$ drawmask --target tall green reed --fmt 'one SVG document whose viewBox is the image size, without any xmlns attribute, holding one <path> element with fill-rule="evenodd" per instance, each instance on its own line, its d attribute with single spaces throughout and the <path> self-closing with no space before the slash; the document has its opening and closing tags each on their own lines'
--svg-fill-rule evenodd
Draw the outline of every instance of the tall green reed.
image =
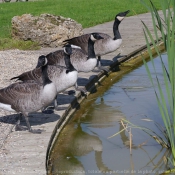
<svg viewBox="0 0 175 175">
<path fill-rule="evenodd" d="M 162 10 L 158 12 L 152 1 L 142 0 L 141 1 L 149 10 L 151 14 L 152 18 L 152 23 L 154 27 L 154 31 L 152 34 L 146 24 L 142 20 L 144 30 L 144 34 L 150 59 L 156 76 L 156 81 L 152 76 L 149 68 L 147 63 L 143 57 L 143 61 L 147 71 L 147 73 L 154 89 L 155 94 L 161 115 L 165 128 L 166 138 L 168 142 L 168 146 L 172 152 L 172 157 L 168 158 L 175 167 L 175 76 L 174 78 L 175 72 L 175 0 L 163 0 L 159 1 Z M 166 90 L 164 93 L 159 80 L 158 75 L 156 72 L 155 64 L 153 60 L 153 56 L 151 51 L 150 42 L 152 43 L 155 50 L 161 61 L 162 69 Z M 167 52 L 168 65 L 169 66 L 165 67 L 160 51 L 157 44 L 160 40 L 164 43 L 166 52 Z"/>
</svg>

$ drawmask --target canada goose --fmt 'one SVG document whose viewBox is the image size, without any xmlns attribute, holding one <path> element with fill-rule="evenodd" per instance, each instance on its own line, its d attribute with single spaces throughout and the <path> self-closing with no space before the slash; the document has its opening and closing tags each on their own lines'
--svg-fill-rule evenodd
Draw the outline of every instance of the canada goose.
<svg viewBox="0 0 175 175">
<path fill-rule="evenodd" d="M 105 69 L 101 67 L 101 56 L 114 51 L 118 49 L 120 46 L 122 42 L 122 39 L 119 30 L 119 25 L 121 22 L 129 12 L 129 9 L 128 11 L 122 12 L 116 15 L 115 18 L 114 22 L 113 27 L 114 38 L 113 38 L 107 34 L 103 33 L 99 33 L 104 39 L 96 41 L 94 45 L 94 48 L 96 56 L 98 56 L 98 61 L 97 65 L 99 69 L 105 70 Z M 88 41 L 90 34 L 85 34 L 83 35 L 62 41 L 67 44 L 67 43 L 78 46 L 87 53 L 88 51 Z"/>
<path fill-rule="evenodd" d="M 97 61 L 94 50 L 94 43 L 98 41 L 99 40 L 104 39 L 97 33 L 91 33 L 88 38 L 88 48 L 87 55 L 82 49 L 78 48 L 72 48 L 72 53 L 70 57 L 73 65 L 78 72 L 87 72 L 92 71 L 95 67 L 97 63 Z M 48 62 L 49 65 L 58 65 L 65 66 L 65 63 L 63 59 L 62 58 L 63 53 L 61 50 L 57 50 L 59 51 L 52 52 L 47 55 L 46 55 Z M 77 83 L 75 85 L 76 90 L 81 90 L 82 92 L 82 89 L 79 89 Z"/>
<path fill-rule="evenodd" d="M 47 106 L 54 100 L 57 93 L 56 88 L 52 81 L 48 78 L 47 69 L 47 62 L 44 62 L 44 64 L 41 68 L 43 84 L 35 81 L 29 81 L 14 83 L 2 89 L 0 89 L 0 108 L 6 110 L 13 112 L 21 113 L 25 118 L 28 128 L 29 131 L 34 133 L 39 131 L 37 130 L 32 130 L 32 129 L 28 120 L 28 115 L 30 112 L 34 112 L 39 110 L 42 108 Z"/>
<path fill-rule="evenodd" d="M 75 85 L 76 82 L 78 77 L 78 73 L 71 63 L 70 58 L 71 53 L 72 55 L 72 49 L 70 45 L 66 45 L 63 51 L 64 55 L 62 59 L 65 63 L 65 66 L 67 67 L 52 65 L 48 65 L 47 72 L 48 74 L 49 79 L 55 84 L 57 90 L 57 94 L 61 92 L 74 85 Z M 35 69 L 31 70 L 32 71 L 25 72 L 20 75 L 16 77 L 11 78 L 11 80 L 13 79 L 22 80 L 20 81 L 33 80 L 38 81 L 41 83 L 42 83 L 42 79 L 41 74 L 42 76 L 40 65 L 42 64 L 43 60 L 48 59 L 43 55 L 41 55 L 38 60 L 38 64 Z M 62 108 L 58 107 L 57 101 L 57 97 L 56 97 L 54 102 L 54 106 L 56 110 L 60 110 Z M 48 60 L 47 63 L 48 64 Z M 41 111 L 43 111 L 44 109 Z"/>
</svg>

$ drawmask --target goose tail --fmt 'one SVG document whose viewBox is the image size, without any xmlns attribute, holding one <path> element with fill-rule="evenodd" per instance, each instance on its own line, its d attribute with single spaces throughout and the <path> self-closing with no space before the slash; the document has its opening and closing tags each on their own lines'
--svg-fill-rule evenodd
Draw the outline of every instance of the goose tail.
<svg viewBox="0 0 175 175">
<path fill-rule="evenodd" d="M 79 46 L 75 45 L 68 42 L 65 42 L 63 46 L 64 47 L 68 44 L 70 44 L 71 48 L 79 49 L 83 49 Z"/>
<path fill-rule="evenodd" d="M 20 77 L 18 75 L 17 77 L 13 77 L 9 80 L 15 80 L 16 81 L 20 80 Z"/>
</svg>

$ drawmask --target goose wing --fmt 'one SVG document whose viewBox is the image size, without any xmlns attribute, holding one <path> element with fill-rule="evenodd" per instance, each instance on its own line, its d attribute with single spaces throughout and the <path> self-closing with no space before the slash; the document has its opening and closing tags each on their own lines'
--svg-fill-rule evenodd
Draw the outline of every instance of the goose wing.
<svg viewBox="0 0 175 175">
<path fill-rule="evenodd" d="M 63 66 L 57 65 L 48 65 L 48 69 L 47 70 L 49 79 L 54 82 L 55 82 L 55 80 L 59 78 L 61 74 L 65 71 L 66 72 L 65 70 L 67 69 Z"/>
<path fill-rule="evenodd" d="M 83 49 L 73 48 L 72 50 L 72 54 L 70 56 L 71 61 L 74 66 L 74 63 L 77 62 L 77 63 L 83 61 L 83 60 L 86 61 L 88 57 L 88 56 L 85 51 L 81 50 Z"/>
<path fill-rule="evenodd" d="M 65 45 L 68 44 L 75 45 L 81 47 L 81 49 L 85 51 L 87 54 L 88 50 L 88 39 L 89 41 L 90 34 L 85 34 L 83 35 L 69 39 L 68 39 L 64 41 L 63 41 Z"/>
<path fill-rule="evenodd" d="M 42 84 L 37 83 L 33 81 L 29 81 L 25 82 L 20 82 L 12 84 L 9 86 L 0 90 L 0 103 L 7 104 L 11 105 L 11 108 L 17 111 L 19 110 L 19 106 L 26 102 L 29 98 L 30 99 L 38 98 L 39 93 L 40 95 L 40 91 L 43 87 L 42 88 Z"/>
<path fill-rule="evenodd" d="M 100 40 L 96 40 L 98 41 L 102 41 L 106 39 L 111 39 L 111 36 L 105 33 L 99 33 L 100 36 L 104 38 Z"/>
<path fill-rule="evenodd" d="M 85 34 L 83 35 L 69 39 L 68 39 L 64 41 L 62 41 L 66 44 L 70 44 L 75 45 L 81 47 L 82 50 L 85 51 L 86 55 L 88 52 L 88 41 L 91 34 Z M 99 47 L 103 44 L 109 42 L 107 41 L 112 39 L 111 36 L 110 36 L 107 34 L 103 33 L 99 33 L 100 36 L 104 38 L 104 39 L 97 40 L 95 43 L 95 45 L 99 45 Z"/>
<path fill-rule="evenodd" d="M 48 63 L 46 64 L 51 65 L 58 65 L 65 66 L 64 55 L 64 51 L 62 50 L 58 50 L 54 52 L 52 52 L 50 53 L 46 55 L 46 56 Z"/>
<path fill-rule="evenodd" d="M 11 78 L 12 81 L 14 79 L 24 81 L 32 80 L 41 82 L 41 78 L 40 78 L 42 73 L 41 70 L 41 68 L 37 68 L 30 71 L 26 72 L 25 72 L 18 76 Z"/>
<path fill-rule="evenodd" d="M 42 73 L 41 68 L 36 68 L 31 71 L 25 72 L 18 76 L 11 78 L 11 80 L 16 79 L 16 80 L 20 80 L 24 82 L 32 83 L 33 82 L 42 83 Z M 54 77 L 58 78 L 59 76 L 63 71 L 63 70 L 67 69 L 65 67 L 61 66 L 57 65 L 59 66 L 53 65 L 48 65 L 48 66 L 47 70 L 49 79 L 53 80 Z"/>
</svg>

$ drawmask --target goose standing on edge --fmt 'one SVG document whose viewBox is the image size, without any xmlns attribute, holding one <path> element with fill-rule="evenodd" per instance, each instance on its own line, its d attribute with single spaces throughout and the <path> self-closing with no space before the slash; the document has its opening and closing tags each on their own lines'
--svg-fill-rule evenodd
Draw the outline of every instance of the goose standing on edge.
<svg viewBox="0 0 175 175">
<path fill-rule="evenodd" d="M 96 56 L 98 56 L 98 61 L 97 65 L 99 70 L 105 70 L 105 68 L 102 68 L 101 63 L 101 56 L 107 54 L 116 50 L 119 48 L 122 42 L 122 38 L 119 31 L 119 25 L 121 22 L 130 11 L 128 10 L 124 12 L 122 12 L 120 13 L 115 16 L 115 18 L 113 26 L 113 30 L 114 38 L 113 38 L 107 34 L 103 33 L 99 33 L 104 39 L 96 41 L 94 45 L 94 48 Z M 80 36 L 65 40 L 66 41 L 62 41 L 66 44 L 70 44 L 78 46 L 87 53 L 88 51 L 88 39 L 90 35 L 91 34 L 85 34 Z"/>
<path fill-rule="evenodd" d="M 98 33 L 90 33 L 87 39 L 87 49 L 88 47 L 87 53 L 81 49 L 79 48 L 72 48 L 72 53 L 70 57 L 71 58 L 71 62 L 75 68 L 78 72 L 88 72 L 92 71 L 95 67 L 97 63 L 96 54 L 95 56 L 94 47 L 94 43 L 103 39 L 103 37 Z M 63 59 L 62 58 L 63 53 L 61 50 L 57 50 L 59 51 L 52 52 L 47 55 L 46 55 L 48 62 L 49 65 L 58 65 L 65 66 L 65 63 Z M 85 94 L 86 92 L 86 90 L 80 89 L 78 87 L 77 82 L 75 85 L 75 89 L 78 90 L 83 91 Z"/>
<path fill-rule="evenodd" d="M 42 77 L 43 83 L 41 83 L 34 81 L 29 81 L 14 83 L 5 88 L 1 89 L 0 90 L 0 108 L 4 110 L 8 110 L 8 111 L 20 113 L 20 117 L 22 114 L 25 118 L 29 132 L 37 133 L 41 133 L 41 131 L 37 130 L 32 130 L 32 129 L 28 120 L 28 114 L 32 112 L 35 112 L 47 106 L 54 100 L 57 93 L 56 88 L 52 81 L 48 78 L 47 69 L 47 61 L 44 61 L 41 68 L 42 72 Z M 19 124 L 18 122 L 16 128 L 22 128 Z"/>
<path fill-rule="evenodd" d="M 75 85 L 76 82 L 78 77 L 78 73 L 71 63 L 70 58 L 71 53 L 72 55 L 72 49 L 70 45 L 67 45 L 63 48 L 65 49 L 60 51 L 63 53 L 63 54 L 61 59 L 63 60 L 65 67 L 63 66 L 52 65 L 48 65 L 47 71 L 49 79 L 55 84 L 57 90 L 57 94 Z M 30 80 L 38 81 L 42 84 L 42 80 L 41 75 L 42 75 L 40 66 L 44 60 L 47 60 L 47 64 L 48 64 L 48 60 L 45 55 L 41 55 L 38 60 L 38 63 L 35 69 L 31 70 L 32 71 L 25 72 L 20 75 L 16 77 L 10 78 L 12 79 L 10 80 L 15 79 L 23 81 Z M 57 95 L 54 101 L 54 106 L 55 110 L 56 110 L 65 109 L 60 107 L 59 107 L 57 103 Z M 48 112 L 50 111 L 44 111 L 44 109 L 41 111 L 45 113 Z"/>
</svg>

